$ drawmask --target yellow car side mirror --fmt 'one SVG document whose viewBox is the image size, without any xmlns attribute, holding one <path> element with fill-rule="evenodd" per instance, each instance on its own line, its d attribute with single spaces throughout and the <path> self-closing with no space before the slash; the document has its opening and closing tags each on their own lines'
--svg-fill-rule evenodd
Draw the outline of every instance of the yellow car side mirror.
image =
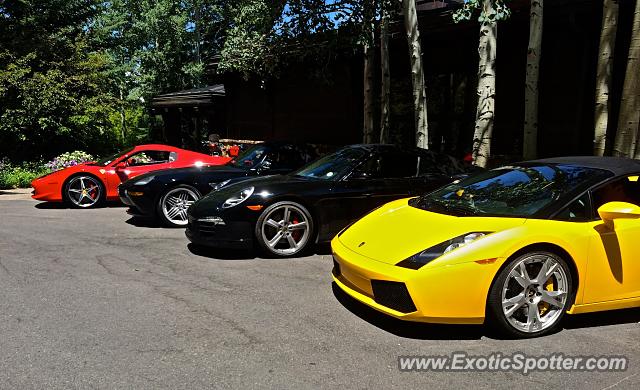
<svg viewBox="0 0 640 390">
<path fill-rule="evenodd" d="M 640 218 L 640 206 L 635 205 L 630 203 L 622 202 L 610 202 L 603 205 L 598 209 L 598 213 L 603 221 L 608 224 L 617 219 L 636 219 Z"/>
</svg>

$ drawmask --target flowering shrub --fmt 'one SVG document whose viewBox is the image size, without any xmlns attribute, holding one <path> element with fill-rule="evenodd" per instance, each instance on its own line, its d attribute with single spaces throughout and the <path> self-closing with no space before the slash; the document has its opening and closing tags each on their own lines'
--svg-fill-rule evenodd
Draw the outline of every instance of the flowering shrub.
<svg viewBox="0 0 640 390">
<path fill-rule="evenodd" d="M 54 171 L 87 162 L 93 161 L 93 156 L 85 152 L 81 151 L 70 152 L 64 153 L 58 156 L 51 161 L 46 164 L 45 163 L 45 167 L 52 171 Z"/>
<path fill-rule="evenodd" d="M 36 178 L 64 168 L 77 165 L 89 161 L 93 161 L 93 157 L 89 154 L 82 151 L 76 151 L 72 152 L 64 153 L 45 164 L 39 161 L 35 162 L 25 162 L 18 165 L 12 163 L 7 159 L 0 160 L 0 189 L 22 188 L 29 187 L 32 180 Z"/>
</svg>

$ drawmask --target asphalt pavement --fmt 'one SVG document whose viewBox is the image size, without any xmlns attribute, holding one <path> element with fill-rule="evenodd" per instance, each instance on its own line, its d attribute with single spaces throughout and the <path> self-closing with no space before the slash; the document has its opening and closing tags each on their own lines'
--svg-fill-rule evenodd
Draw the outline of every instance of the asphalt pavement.
<svg viewBox="0 0 640 390">
<path fill-rule="evenodd" d="M 440 326 L 407 323 L 389 319 L 349 299 L 331 286 L 331 254 L 326 246 L 317 247 L 314 255 L 292 259 L 261 259 L 251 252 L 197 251 L 190 247 L 182 229 L 162 229 L 150 223 L 131 219 L 117 204 L 94 210 L 73 210 L 29 200 L 27 195 L 0 193 L 0 388 L 136 388 L 295 388 L 404 388 L 509 389 L 531 387 L 549 389 L 640 389 L 640 309 L 570 317 L 564 330 L 550 336 L 528 340 L 503 340 L 495 337 L 482 326 Z M 470 355 L 522 352 L 531 355 L 562 353 L 566 355 L 625 355 L 630 361 L 626 372 L 536 372 L 525 375 L 515 372 L 399 372 L 398 355 L 445 355 L 462 350 Z"/>
</svg>

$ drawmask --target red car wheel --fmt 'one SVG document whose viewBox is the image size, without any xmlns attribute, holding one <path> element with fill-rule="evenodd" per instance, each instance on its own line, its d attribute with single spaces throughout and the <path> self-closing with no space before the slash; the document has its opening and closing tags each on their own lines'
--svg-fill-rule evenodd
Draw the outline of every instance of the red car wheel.
<svg viewBox="0 0 640 390">
<path fill-rule="evenodd" d="M 66 183 L 63 190 L 63 199 L 71 206 L 75 208 L 90 208 L 95 207 L 101 204 L 104 198 L 105 191 L 104 186 L 100 180 L 93 176 L 87 175 L 77 175 L 71 177 Z"/>
</svg>

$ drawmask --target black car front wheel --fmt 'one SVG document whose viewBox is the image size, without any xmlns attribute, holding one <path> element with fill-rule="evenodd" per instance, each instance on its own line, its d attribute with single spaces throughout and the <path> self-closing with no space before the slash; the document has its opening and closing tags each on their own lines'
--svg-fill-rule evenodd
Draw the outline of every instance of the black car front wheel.
<svg viewBox="0 0 640 390">
<path fill-rule="evenodd" d="M 289 257 L 300 253 L 307 247 L 313 236 L 314 226 L 312 217 L 308 210 L 303 206 L 295 202 L 287 201 L 282 201 L 269 206 L 263 211 L 256 224 L 256 233 L 257 240 L 261 247 L 270 254 L 282 257 Z"/>
<path fill-rule="evenodd" d="M 185 185 L 179 185 L 168 190 L 160 197 L 157 205 L 159 218 L 163 224 L 169 227 L 184 227 L 188 224 L 187 212 L 188 208 L 194 203 L 201 198 L 200 193 L 193 187 Z"/>
<path fill-rule="evenodd" d="M 488 320 L 502 333 L 511 337 L 526 338 L 541 336 L 555 331 L 560 325 L 566 311 L 572 303 L 573 285 L 571 272 L 565 260 L 561 257 L 553 253 L 542 251 L 537 251 L 524 254 L 512 260 L 500 271 L 489 293 L 487 310 Z"/>
</svg>

